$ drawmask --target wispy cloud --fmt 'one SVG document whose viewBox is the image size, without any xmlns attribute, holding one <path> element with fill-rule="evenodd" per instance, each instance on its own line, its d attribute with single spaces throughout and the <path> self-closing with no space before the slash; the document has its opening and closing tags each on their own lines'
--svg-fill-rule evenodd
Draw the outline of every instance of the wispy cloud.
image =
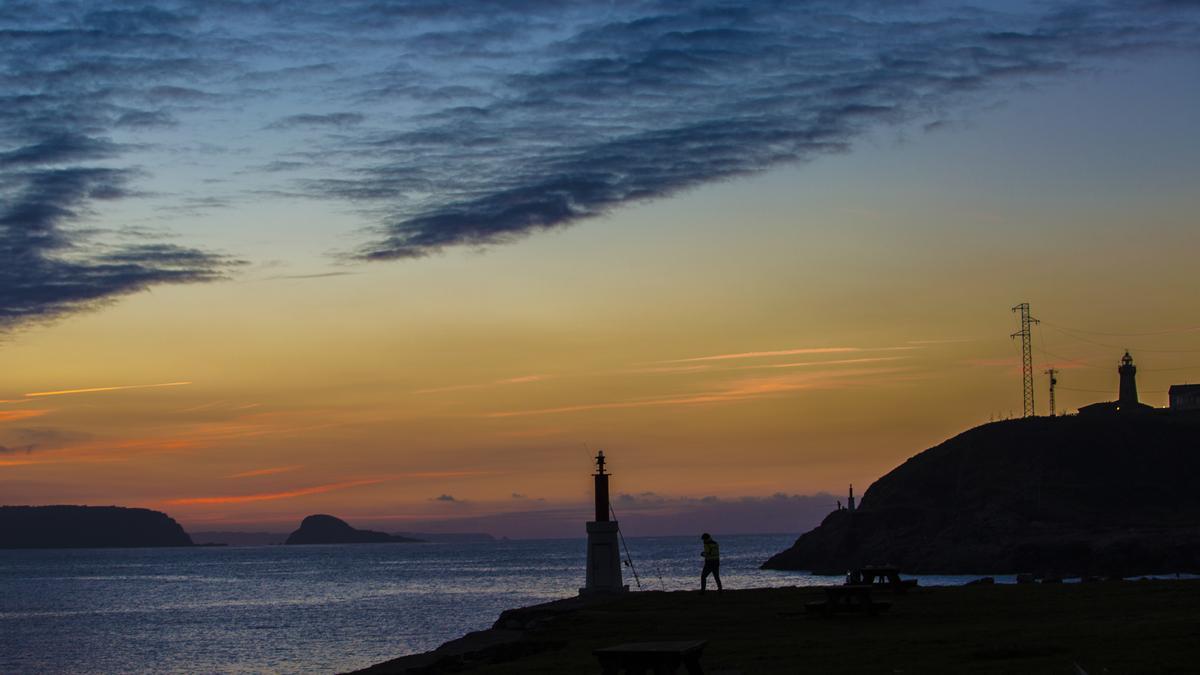
<svg viewBox="0 0 1200 675">
<path fill-rule="evenodd" d="M 253 470 L 246 471 L 230 475 L 229 478 L 235 479 L 261 476 L 272 475 L 293 471 L 303 467 L 300 465 L 291 465 L 293 466 L 276 467 Z"/>
<path fill-rule="evenodd" d="M 683 365 L 679 366 L 663 366 L 655 367 L 637 368 L 619 371 L 621 374 L 669 374 L 688 373 L 703 372 L 708 370 L 712 367 L 708 365 Z"/>
<path fill-rule="evenodd" d="M 28 398 L 92 393 L 139 389 L 184 386 L 194 384 L 189 381 L 180 381 L 175 382 L 152 384 L 111 386 L 63 390 L 25 393 L 24 396 Z"/>
<path fill-rule="evenodd" d="M 577 404 L 537 409 L 495 412 L 484 414 L 490 418 L 504 418 L 569 413 L 599 410 L 675 406 L 686 406 L 743 401 L 804 390 L 853 386 L 857 384 L 878 384 L 880 376 L 908 372 L 903 368 L 858 369 L 834 370 L 822 373 L 743 379 L 723 388 L 679 395 L 606 402 Z"/>
<path fill-rule="evenodd" d="M 794 362 L 774 364 L 764 364 L 744 366 L 739 366 L 738 369 L 743 370 L 774 369 L 806 368 L 824 366 L 859 364 L 900 360 L 911 358 L 906 356 L 892 356 L 890 357 L 871 357 L 817 361 Z"/>
<path fill-rule="evenodd" d="M 42 464 L 48 463 L 44 461 L 36 459 L 10 459 L 0 458 L 0 467 L 22 466 Z"/>
<path fill-rule="evenodd" d="M 23 409 L 19 410 L 0 411 L 0 423 L 20 420 L 43 416 L 53 411 L 49 409 Z"/>
<path fill-rule="evenodd" d="M 283 280 L 303 280 L 320 279 L 347 276 L 352 276 L 358 273 L 347 271 L 333 271 L 329 272 L 305 274 L 277 275 L 264 278 L 264 281 Z"/>
<path fill-rule="evenodd" d="M 214 505 L 237 504 L 287 499 L 347 489 L 386 482 L 388 478 L 378 478 L 338 482 L 295 489 L 286 491 L 240 495 L 185 498 L 168 500 L 163 503 L 170 505 Z"/>
<path fill-rule="evenodd" d="M 52 319 L 164 284 L 211 282 L 227 277 L 240 261 L 213 251 L 150 240 L 130 245 L 85 225 L 114 203 L 136 201 L 174 208 L 233 204 L 250 194 L 333 200 L 352 205 L 372 224 L 369 240 L 348 255 L 357 260 L 409 259 L 452 247 L 502 244 L 700 186 L 844 151 L 873 130 L 900 123 L 935 124 L 1009 86 L 1063 75 L 1151 49 L 1196 48 L 1197 3 L 1023 3 L 990 9 L 945 3 L 843 2 L 633 2 L 604 4 L 536 2 L 381 3 L 369 0 L 160 4 L 150 7 L 65 0 L 53 3 L 25 3 L 6 13 L 0 56 L 0 330 Z M 145 186 L 184 182 L 157 175 L 181 166 L 213 173 L 183 193 L 153 194 Z M 235 183 L 205 182 L 230 168 L 213 157 L 263 169 Z M 288 110 L 288 116 L 268 120 L 270 141 L 233 148 L 229 139 L 261 135 L 264 110 Z"/>
<path fill-rule="evenodd" d="M 867 348 L 863 347 L 824 347 L 730 353 L 668 360 L 657 363 L 687 363 L 769 358 L 785 356 L 874 352 L 909 351 L 919 349 L 920 347 L 912 345 Z M 833 360 L 825 363 L 835 363 Z M 849 360 L 841 362 L 854 362 Z"/>
<path fill-rule="evenodd" d="M 342 113 L 314 114 L 297 114 L 284 117 L 268 125 L 266 129 L 290 129 L 298 127 L 328 127 L 343 128 L 352 126 L 362 123 L 365 119 L 364 115 L 357 113 L 340 112 Z"/>
<path fill-rule="evenodd" d="M 549 376 L 541 375 L 525 375 L 520 376 L 496 380 L 480 383 L 472 383 L 446 386 L 416 390 L 414 393 L 422 394 L 435 393 L 480 389 L 501 386 L 519 384 L 524 384 L 543 381 L 550 378 Z"/>
<path fill-rule="evenodd" d="M 848 353 L 865 351 L 861 348 L 855 347 L 818 347 L 816 348 L 801 348 L 767 351 L 759 351 L 730 353 L 666 360 L 658 363 L 682 363 L 716 361 L 800 355 Z"/>
<path fill-rule="evenodd" d="M 373 478 L 344 481 L 297 488 L 289 490 L 239 495 L 229 495 L 181 498 L 164 501 L 167 505 L 209 505 L 236 504 L 287 499 L 335 491 L 405 479 L 459 478 L 485 475 L 489 473 L 485 471 L 426 471 L 401 473 Z"/>
<path fill-rule="evenodd" d="M 996 368 L 1005 368 L 1010 369 L 1015 368 L 1020 369 L 1021 365 L 1020 358 L 1015 357 L 983 358 L 969 359 L 963 362 L 967 365 L 975 367 Z"/>
<path fill-rule="evenodd" d="M 12 429 L 5 429 L 0 440 L 0 454 L 22 453 L 29 454 L 50 450 L 54 450 L 90 437 L 88 434 L 66 429 L 51 427 L 21 427 Z"/>
</svg>

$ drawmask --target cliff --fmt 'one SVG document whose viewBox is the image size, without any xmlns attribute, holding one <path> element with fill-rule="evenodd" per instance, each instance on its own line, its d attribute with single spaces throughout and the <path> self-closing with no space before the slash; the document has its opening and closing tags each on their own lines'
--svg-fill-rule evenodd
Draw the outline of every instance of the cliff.
<svg viewBox="0 0 1200 675">
<path fill-rule="evenodd" d="M 0 549 L 27 548 L 82 548 L 192 546 L 192 540 L 178 523 L 164 513 L 140 508 L 76 506 L 0 506 Z"/>
<path fill-rule="evenodd" d="M 340 519 L 330 515 L 318 514 L 305 517 L 299 528 L 288 536 L 285 543 L 289 545 L 310 544 L 384 543 L 392 542 L 399 543 L 419 542 L 420 540 L 373 531 L 356 529 Z"/>
<path fill-rule="evenodd" d="M 840 572 L 865 564 L 892 564 L 909 573 L 993 573 L 1042 572 L 1062 574 L 1123 575 L 1200 571 L 1200 416 L 1157 411 L 1151 414 L 1081 416 L 1011 420 L 977 427 L 913 457 L 877 481 L 866 491 L 856 512 L 834 511 L 815 529 L 801 536 L 792 547 L 768 559 L 763 568 Z"/>
</svg>

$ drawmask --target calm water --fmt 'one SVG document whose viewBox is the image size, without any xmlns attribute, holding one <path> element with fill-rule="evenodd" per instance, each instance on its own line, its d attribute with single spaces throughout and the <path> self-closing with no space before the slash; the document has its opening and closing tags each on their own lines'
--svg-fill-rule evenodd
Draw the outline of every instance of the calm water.
<svg viewBox="0 0 1200 675">
<path fill-rule="evenodd" d="M 489 627 L 502 610 L 576 594 L 583 579 L 584 540 L 580 539 L 460 544 L 400 544 L 229 548 L 0 551 L 0 673 L 56 672 L 326 672 L 360 668 L 401 655 L 431 649 L 466 632 Z M 756 569 L 763 560 L 791 544 L 795 535 L 720 536 L 723 580 L 728 587 L 828 584 L 831 578 Z M 694 537 L 630 538 L 629 544 L 644 589 L 675 590 L 697 587 L 701 547 Z M 960 583 L 970 577 L 929 577 L 921 583 Z"/>
</svg>

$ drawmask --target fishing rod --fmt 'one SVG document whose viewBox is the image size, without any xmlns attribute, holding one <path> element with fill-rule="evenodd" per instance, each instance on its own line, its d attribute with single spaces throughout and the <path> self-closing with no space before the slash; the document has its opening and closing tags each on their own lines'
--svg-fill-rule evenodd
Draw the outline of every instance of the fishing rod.
<svg viewBox="0 0 1200 675">
<path fill-rule="evenodd" d="M 617 532 L 626 556 L 625 564 L 629 567 L 635 579 L 635 583 L 640 591 L 642 588 L 639 576 L 633 563 L 632 558 L 622 531 L 618 524 Z M 620 523 L 610 502 L 609 509 L 614 521 Z"/>
</svg>

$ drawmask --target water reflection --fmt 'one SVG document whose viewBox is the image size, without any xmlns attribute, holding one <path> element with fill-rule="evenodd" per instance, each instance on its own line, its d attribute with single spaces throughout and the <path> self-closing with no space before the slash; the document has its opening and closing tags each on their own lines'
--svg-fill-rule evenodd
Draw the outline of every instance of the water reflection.
<svg viewBox="0 0 1200 675">
<path fill-rule="evenodd" d="M 583 539 L 478 543 L 386 544 L 335 546 L 43 551 L 0 551 L 0 672 L 300 672 L 347 670 L 433 647 L 469 631 L 488 627 L 503 609 L 574 595 L 583 582 Z M 700 563 L 698 541 L 695 537 L 630 538 L 633 562 L 646 591 L 697 588 Z M 736 536 L 722 535 L 722 576 L 727 587 L 828 584 L 835 578 L 757 570 L 761 561 L 790 544 L 794 535 Z M 925 580 L 961 583 L 970 577 Z M 636 585 L 626 567 L 626 582 Z"/>
</svg>

